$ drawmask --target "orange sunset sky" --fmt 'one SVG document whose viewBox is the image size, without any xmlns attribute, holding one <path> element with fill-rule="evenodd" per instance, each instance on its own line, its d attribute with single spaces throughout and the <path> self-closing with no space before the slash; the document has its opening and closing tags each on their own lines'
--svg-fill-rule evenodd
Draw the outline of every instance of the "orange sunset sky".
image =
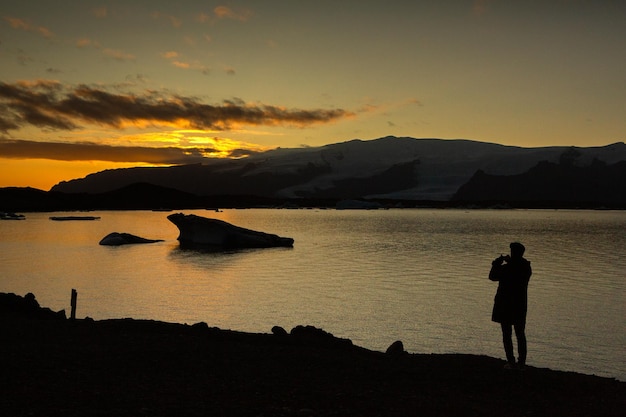
<svg viewBox="0 0 626 417">
<path fill-rule="evenodd" d="M 626 139 L 626 0 L 582 0 L 318 1 L 70 0 L 2 1 L 0 16 L 0 186 L 30 186 L 46 190 L 59 182 L 109 168 L 196 163 L 214 157 L 241 157 L 276 147 L 319 146 L 358 138 L 366 140 L 389 135 L 438 138 L 461 138 L 519 146 L 602 146 Z"/>
</svg>

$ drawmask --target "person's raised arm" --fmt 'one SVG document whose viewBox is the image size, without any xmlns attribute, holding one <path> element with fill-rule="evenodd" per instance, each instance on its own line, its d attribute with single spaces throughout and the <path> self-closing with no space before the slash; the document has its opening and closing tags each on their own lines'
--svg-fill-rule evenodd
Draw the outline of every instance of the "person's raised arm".
<svg viewBox="0 0 626 417">
<path fill-rule="evenodd" d="M 489 279 L 492 281 L 499 281 L 501 277 L 502 271 L 503 270 L 502 265 L 506 258 L 506 257 L 502 255 L 493 261 L 492 260 L 492 265 L 491 269 L 489 273 Z"/>
</svg>

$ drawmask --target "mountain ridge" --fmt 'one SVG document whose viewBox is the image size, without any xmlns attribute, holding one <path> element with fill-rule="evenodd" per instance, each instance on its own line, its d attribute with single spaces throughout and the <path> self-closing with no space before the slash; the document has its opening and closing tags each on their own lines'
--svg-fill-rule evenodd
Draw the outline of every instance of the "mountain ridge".
<svg viewBox="0 0 626 417">
<path fill-rule="evenodd" d="M 479 171 L 492 175 L 520 175 L 543 161 L 558 163 L 565 154 L 570 156 L 574 165 L 585 166 L 598 159 L 610 165 L 626 159 L 626 145 L 620 142 L 598 147 L 555 146 L 527 148 L 461 139 L 436 139 L 387 136 L 372 140 L 356 139 L 312 148 L 279 148 L 240 160 L 208 160 L 206 164 L 185 165 L 168 167 L 139 167 L 103 171 L 57 184 L 50 191 L 69 193 L 101 193 L 108 192 L 136 183 L 148 183 L 201 196 L 230 195 L 254 195 L 266 198 L 296 199 L 301 198 L 348 198 L 449 201 L 455 196 L 459 189 Z"/>
<path fill-rule="evenodd" d="M 570 202 L 601 202 L 607 204 L 621 204 L 626 203 L 626 161 L 621 161 L 614 164 L 608 164 L 597 159 L 587 166 L 576 166 L 564 161 L 557 163 L 543 161 L 524 173 L 510 176 L 502 176 L 490 175 L 480 170 L 453 196 L 452 201 L 506 201 L 510 203 L 528 201 L 558 201 L 563 203 Z"/>
</svg>

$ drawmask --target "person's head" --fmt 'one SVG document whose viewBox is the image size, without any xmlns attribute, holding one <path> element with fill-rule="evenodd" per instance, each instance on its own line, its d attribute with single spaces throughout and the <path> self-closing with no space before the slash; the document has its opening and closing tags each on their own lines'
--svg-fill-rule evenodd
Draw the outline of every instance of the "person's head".
<svg viewBox="0 0 626 417">
<path fill-rule="evenodd" d="M 524 255 L 525 249 L 524 245 L 518 242 L 512 242 L 510 245 L 511 257 L 514 258 L 520 258 Z"/>
</svg>

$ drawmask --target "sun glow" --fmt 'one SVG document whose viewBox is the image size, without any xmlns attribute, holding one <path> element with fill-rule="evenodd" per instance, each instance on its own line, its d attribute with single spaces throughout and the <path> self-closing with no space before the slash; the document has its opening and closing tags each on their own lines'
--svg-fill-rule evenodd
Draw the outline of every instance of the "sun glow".
<svg viewBox="0 0 626 417">
<path fill-rule="evenodd" d="M 269 147 L 217 136 L 212 131 L 194 130 L 173 130 L 171 131 L 148 132 L 108 137 L 102 137 L 101 133 L 92 131 L 90 137 L 82 142 L 89 150 L 84 149 L 80 152 L 70 153 L 66 150 L 57 151 L 58 155 L 50 154 L 50 159 L 42 158 L 25 158 L 18 156 L 7 158 L 0 157 L 0 187 L 16 186 L 21 187 L 29 186 L 47 191 L 54 185 L 62 181 L 85 177 L 89 174 L 109 169 L 125 168 L 143 166 L 160 166 L 185 163 L 183 158 L 176 163 L 166 156 L 153 155 L 149 150 L 164 149 L 171 149 L 179 155 L 191 156 L 189 163 L 201 162 L 203 158 L 243 158 L 252 154 L 269 150 Z M 128 153 L 122 150 L 128 147 Z"/>
<path fill-rule="evenodd" d="M 214 136 L 209 137 L 205 136 L 203 131 L 185 131 L 184 133 L 187 144 L 194 148 L 204 148 L 204 155 L 211 157 L 234 157 L 234 151 L 241 150 L 245 150 L 253 152 L 260 152 L 269 150 L 269 147 L 238 141 L 233 139 Z"/>
<path fill-rule="evenodd" d="M 214 131 L 184 129 L 180 130 L 150 132 L 119 136 L 109 143 L 114 143 L 119 146 L 138 146 L 136 145 L 155 147 L 171 146 L 195 151 L 199 150 L 202 155 L 209 157 L 228 158 L 226 157 L 237 158 L 232 151 L 240 151 L 245 150 L 251 153 L 262 152 L 271 149 L 271 147 L 240 141 L 225 137 L 216 136 Z"/>
<path fill-rule="evenodd" d="M 217 135 L 220 131 L 214 131 L 187 129 L 165 130 L 146 132 L 141 132 L 121 135 L 111 136 L 109 132 L 102 132 L 92 131 L 87 135 L 82 136 L 83 142 L 119 147 L 134 147 L 139 146 L 153 148 L 174 147 L 198 152 L 207 157 L 229 158 L 240 158 L 232 151 L 248 151 L 248 153 L 255 153 L 269 150 L 274 147 L 255 144 Z M 261 135 L 263 132 L 242 132 L 254 135 Z M 72 138 L 65 138 L 70 143 Z"/>
<path fill-rule="evenodd" d="M 178 129 L 187 129 L 191 127 L 190 121 L 182 118 L 171 120 L 171 121 L 148 119 L 142 119 L 122 120 L 119 124 L 119 128 L 123 129 L 132 128 L 139 128 L 144 129 L 158 127 L 164 127 Z"/>
<path fill-rule="evenodd" d="M 148 164 L 128 163 L 118 163 L 102 161 L 62 161 L 43 159 L 8 159 L 0 158 L 0 187 L 31 187 L 47 191 L 51 189 L 54 185 L 62 181 L 85 177 L 89 174 L 109 169 L 126 168 L 141 166 L 149 166 Z"/>
</svg>

